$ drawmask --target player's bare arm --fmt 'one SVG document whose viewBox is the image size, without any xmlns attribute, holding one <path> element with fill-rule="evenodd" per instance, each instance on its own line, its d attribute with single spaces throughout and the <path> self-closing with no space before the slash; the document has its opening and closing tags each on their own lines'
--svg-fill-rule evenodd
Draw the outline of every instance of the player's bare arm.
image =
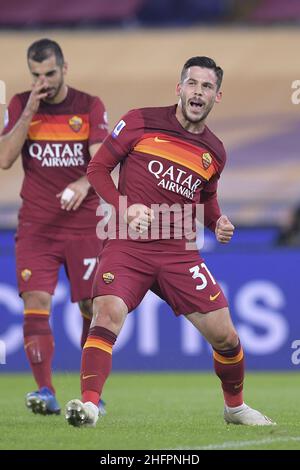
<svg viewBox="0 0 300 470">
<path fill-rule="evenodd" d="M 216 224 L 215 234 L 217 239 L 220 243 L 225 243 L 223 244 L 230 242 L 231 239 L 233 235 L 235 228 L 226 215 L 222 215 L 218 220 Z"/>
<path fill-rule="evenodd" d="M 8 134 L 0 137 L 0 167 L 3 169 L 9 169 L 20 155 L 22 148 L 27 136 L 29 126 L 35 113 L 37 112 L 40 102 L 40 100 L 46 97 L 44 80 L 40 79 L 35 82 L 32 87 L 32 91 L 30 95 L 26 106 L 15 126 Z"/>
<path fill-rule="evenodd" d="M 72 210 L 77 210 L 87 195 L 90 187 L 90 183 L 88 181 L 86 176 L 84 176 L 71 183 L 59 193 L 55 196 L 60 198 L 61 209 L 69 211 Z M 101 146 L 101 143 L 97 143 L 89 146 L 89 152 L 92 159 L 97 152 Z"/>
</svg>

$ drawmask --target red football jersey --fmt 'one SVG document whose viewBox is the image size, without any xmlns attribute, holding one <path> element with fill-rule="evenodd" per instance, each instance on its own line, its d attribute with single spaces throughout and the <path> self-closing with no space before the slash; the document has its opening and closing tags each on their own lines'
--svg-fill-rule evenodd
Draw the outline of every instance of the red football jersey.
<svg viewBox="0 0 300 470">
<path fill-rule="evenodd" d="M 225 164 L 226 155 L 222 142 L 205 126 L 203 133 L 197 134 L 186 131 L 176 118 L 176 105 L 167 107 L 138 109 L 129 112 L 118 123 L 111 134 L 104 142 L 103 147 L 91 162 L 88 171 L 89 178 L 94 178 L 96 189 L 105 200 L 117 207 L 119 193 L 128 196 L 129 204 L 141 203 L 147 206 L 166 204 L 170 207 L 176 205 L 181 209 L 190 206 L 194 209 L 195 204 L 209 201 L 212 197 L 216 198 L 217 183 Z M 99 189 L 96 181 L 97 173 L 105 163 L 105 148 L 114 158 L 116 162 L 120 160 L 121 164 L 118 194 L 105 178 L 100 179 L 100 172 L 98 177 Z M 178 210 L 178 218 L 185 218 L 184 210 Z M 174 225 L 171 220 L 171 229 L 170 238 L 174 238 Z M 217 209 L 215 219 L 220 215 Z M 102 183 L 106 190 L 101 190 Z M 185 220 L 181 220 L 183 228 Z M 177 219 L 175 213 L 173 220 Z"/>
<path fill-rule="evenodd" d="M 93 97 L 88 94 L 69 87 L 67 95 L 63 102 L 56 104 L 51 104 L 41 101 L 39 108 L 31 121 L 26 140 L 22 149 L 22 162 L 25 175 L 21 191 L 22 205 L 19 216 L 21 222 L 34 222 L 60 228 L 60 231 L 78 231 L 95 230 L 96 220 L 96 209 L 100 200 L 92 188 L 77 211 L 65 211 L 60 208 L 60 199 L 55 196 L 65 189 L 67 185 L 85 175 L 88 164 L 90 160 L 89 148 L 91 144 L 102 142 L 108 133 L 107 126 L 106 112 L 102 101 L 97 97 Z M 8 108 L 8 120 L 2 134 L 6 134 L 14 127 L 25 107 L 30 94 L 29 91 L 13 96 Z"/>
</svg>

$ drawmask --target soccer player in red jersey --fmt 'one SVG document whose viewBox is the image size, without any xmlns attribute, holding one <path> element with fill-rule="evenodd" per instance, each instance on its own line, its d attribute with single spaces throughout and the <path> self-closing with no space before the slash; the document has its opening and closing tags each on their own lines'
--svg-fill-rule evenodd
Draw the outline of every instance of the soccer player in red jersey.
<svg viewBox="0 0 300 470">
<path fill-rule="evenodd" d="M 16 238 L 16 256 L 18 287 L 24 303 L 24 345 L 27 357 L 39 390 L 26 395 L 26 404 L 34 413 L 51 414 L 61 413 L 57 402 L 51 376 L 51 366 L 54 349 L 54 341 L 49 322 L 51 299 L 55 289 L 60 266 L 64 265 L 70 283 L 72 302 L 78 302 L 83 317 L 82 346 L 85 342 L 89 328 L 92 314 L 91 289 L 97 258 L 102 245 L 95 233 L 96 214 L 99 198 L 87 180 L 86 171 L 89 162 L 108 133 L 105 107 L 100 99 L 67 86 L 64 80 L 67 70 L 62 51 L 57 43 L 48 39 L 41 39 L 30 46 L 27 53 L 28 66 L 33 79 L 32 90 L 14 96 L 9 105 L 4 129 L 0 138 L 0 168 L 9 169 L 21 153 L 25 176 L 21 192 L 22 204 L 19 214 L 19 221 Z"/>
<path fill-rule="evenodd" d="M 111 370 L 113 346 L 127 316 L 140 302 L 150 288 L 159 294 L 173 308 L 175 315 L 184 315 L 212 345 L 215 371 L 221 381 L 225 401 L 224 418 L 227 423 L 251 425 L 269 425 L 274 423 L 262 414 L 246 405 L 243 400 L 244 362 L 243 350 L 231 319 L 225 296 L 195 247 L 191 250 L 187 240 L 188 231 L 175 230 L 188 226 L 186 207 L 196 210 L 199 203 L 204 204 L 204 225 L 213 230 L 219 243 L 228 243 L 232 238 L 234 227 L 227 217 L 221 214 L 217 199 L 217 183 L 225 164 L 226 154 L 222 143 L 204 123 L 214 104 L 221 100 L 221 86 L 223 70 L 209 57 L 193 57 L 185 63 L 177 89 L 179 100 L 177 105 L 166 107 L 137 109 L 130 112 L 122 118 L 88 166 L 88 179 L 99 195 L 114 207 L 119 218 L 115 239 L 111 238 L 106 242 L 93 284 L 93 319 L 82 355 L 81 380 L 82 401 L 76 399 L 69 402 L 66 407 L 66 420 L 74 426 L 94 426 L 98 418 L 97 404 L 104 384 Z M 118 189 L 114 186 L 110 173 L 117 163 L 121 163 L 119 185 Z M 123 217 L 129 227 L 125 238 L 121 228 Z M 169 211 L 169 227 L 162 218 Z M 128 208 L 124 207 L 122 196 L 128 198 Z M 155 223 L 158 229 L 153 233 Z"/>
</svg>

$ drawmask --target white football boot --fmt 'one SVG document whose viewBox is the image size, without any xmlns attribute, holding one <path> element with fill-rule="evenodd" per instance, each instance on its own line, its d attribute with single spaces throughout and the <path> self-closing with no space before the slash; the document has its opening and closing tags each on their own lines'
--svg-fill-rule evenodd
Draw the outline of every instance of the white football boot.
<svg viewBox="0 0 300 470">
<path fill-rule="evenodd" d="M 87 402 L 83 403 L 78 399 L 73 399 L 67 403 L 65 410 L 65 417 L 69 424 L 76 427 L 95 427 L 99 417 L 99 408 L 95 404 L 91 402 Z"/>
<path fill-rule="evenodd" d="M 237 424 L 253 426 L 262 426 L 277 425 L 272 420 L 258 411 L 249 407 L 245 403 L 240 406 L 233 408 L 229 407 L 225 405 L 224 412 L 224 419 L 227 424 Z"/>
</svg>

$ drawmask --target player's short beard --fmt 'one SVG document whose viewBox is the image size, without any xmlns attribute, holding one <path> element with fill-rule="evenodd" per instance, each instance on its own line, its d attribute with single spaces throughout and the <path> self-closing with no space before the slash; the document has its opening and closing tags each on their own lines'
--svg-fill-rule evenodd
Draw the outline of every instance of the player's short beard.
<svg viewBox="0 0 300 470">
<path fill-rule="evenodd" d="M 185 119 L 190 122 L 195 124 L 204 121 L 210 112 L 212 108 L 212 105 L 207 108 L 199 118 L 191 119 L 188 115 L 187 110 L 186 112 L 187 107 L 187 103 L 186 100 L 184 104 L 182 104 L 182 113 Z"/>
<path fill-rule="evenodd" d="M 56 97 L 59 93 L 64 83 L 64 80 L 62 75 L 61 80 L 58 86 L 57 87 L 54 95 L 48 98 L 47 96 L 45 100 L 47 102 L 52 102 Z"/>
</svg>

